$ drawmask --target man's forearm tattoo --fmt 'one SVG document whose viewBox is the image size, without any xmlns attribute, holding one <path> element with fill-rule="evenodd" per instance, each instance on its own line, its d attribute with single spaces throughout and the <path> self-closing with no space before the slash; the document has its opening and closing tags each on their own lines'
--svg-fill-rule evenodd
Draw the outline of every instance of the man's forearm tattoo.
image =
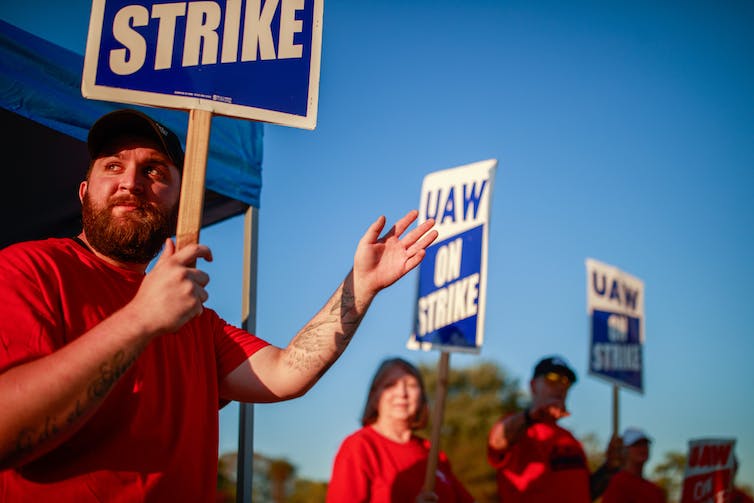
<svg viewBox="0 0 754 503">
<path fill-rule="evenodd" d="M 332 297 L 325 308 L 324 319 L 309 323 L 294 340 L 291 345 L 296 351 L 292 352 L 289 362 L 291 367 L 304 371 L 316 370 L 319 376 L 325 373 L 338 357 L 346 348 L 363 318 L 364 310 L 359 310 L 355 304 L 355 298 L 351 289 L 346 285 L 342 285 L 340 292 Z"/>
<path fill-rule="evenodd" d="M 94 406 L 102 400 L 112 388 L 117 381 L 127 370 L 137 358 L 138 352 L 128 355 L 123 351 L 118 351 L 113 357 L 110 362 L 106 362 L 101 365 L 99 375 L 88 385 L 86 393 L 86 400 L 77 399 L 72 411 L 67 414 L 61 422 L 58 417 L 46 416 L 43 424 L 37 427 L 24 428 L 17 437 L 16 448 L 17 453 L 21 454 L 32 449 L 36 446 L 54 438 L 65 428 L 72 426 Z"/>
<path fill-rule="evenodd" d="M 117 381 L 135 361 L 136 355 L 127 356 L 124 351 L 118 351 L 113 357 L 111 362 L 106 362 L 101 365 L 99 377 L 89 385 L 87 394 L 90 401 L 95 402 L 103 398 L 110 390 Z"/>
</svg>

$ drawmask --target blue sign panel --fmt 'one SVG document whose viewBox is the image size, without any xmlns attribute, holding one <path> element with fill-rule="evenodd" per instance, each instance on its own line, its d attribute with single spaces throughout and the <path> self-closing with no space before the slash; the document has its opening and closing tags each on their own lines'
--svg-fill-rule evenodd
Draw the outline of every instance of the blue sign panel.
<svg viewBox="0 0 754 503">
<path fill-rule="evenodd" d="M 592 334 L 590 362 L 590 372 L 614 382 L 634 389 L 643 393 L 642 351 L 641 322 L 639 318 L 606 311 L 594 310 L 592 314 Z"/>
<path fill-rule="evenodd" d="M 468 231 L 436 244 L 428 248 L 419 276 L 418 293 L 418 310 L 414 332 L 417 342 L 472 348 L 476 347 L 479 291 L 483 237 L 483 226 L 479 226 Z"/>
<path fill-rule="evenodd" d="M 321 31 L 322 2 L 313 0 L 229 0 L 158 3 L 141 0 L 96 0 L 93 5 L 82 90 L 87 97 L 134 102 L 157 106 L 180 108 L 207 108 L 221 114 L 313 128 L 316 119 Z"/>
</svg>

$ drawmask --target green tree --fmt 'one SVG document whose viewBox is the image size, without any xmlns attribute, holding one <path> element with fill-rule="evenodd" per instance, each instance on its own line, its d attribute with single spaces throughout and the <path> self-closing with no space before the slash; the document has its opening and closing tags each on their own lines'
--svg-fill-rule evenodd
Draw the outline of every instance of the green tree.
<svg viewBox="0 0 754 503">
<path fill-rule="evenodd" d="M 683 481 L 686 463 L 686 454 L 679 452 L 671 451 L 664 454 L 663 460 L 654 467 L 652 471 L 652 480 L 665 490 L 668 497 L 668 502 L 673 503 L 680 500 L 680 494 Z"/>
<path fill-rule="evenodd" d="M 327 483 L 302 479 L 297 479 L 294 488 L 293 492 L 286 502 L 288 503 L 324 503 L 326 499 Z"/>
<path fill-rule="evenodd" d="M 579 438 L 587 458 L 588 467 L 591 472 L 595 471 L 599 467 L 605 462 L 605 451 L 607 447 L 607 442 L 602 442 L 596 433 L 592 432 L 589 432 Z"/>
<path fill-rule="evenodd" d="M 235 474 L 237 463 L 237 457 L 236 453 L 226 453 L 219 457 L 218 462 L 218 469 L 217 490 L 216 501 L 219 503 L 233 503 L 236 499 L 236 479 Z"/>
<path fill-rule="evenodd" d="M 262 503 L 324 503 L 326 498 L 327 482 L 315 481 L 296 478 L 296 466 L 285 459 L 270 458 L 258 453 L 254 453 L 254 475 L 252 491 L 252 501 Z M 218 476 L 216 501 L 226 503 L 236 503 L 236 484 L 237 452 L 223 454 L 219 459 L 218 468 Z"/>
<path fill-rule="evenodd" d="M 284 459 L 274 459 L 270 461 L 268 475 L 271 486 L 272 498 L 275 503 L 285 503 L 287 500 L 286 496 L 288 483 L 295 475 L 296 467 Z"/>
<path fill-rule="evenodd" d="M 463 368 L 451 368 L 449 372 L 440 447 L 447 454 L 456 475 L 479 503 L 498 502 L 495 473 L 487 461 L 487 436 L 494 422 L 502 415 L 521 410 L 524 404 L 524 394 L 517 379 L 510 378 L 500 366 L 492 362 L 483 362 Z M 430 407 L 433 412 L 438 379 L 437 366 L 421 365 L 420 369 L 429 395 Z M 431 424 L 420 435 L 431 438 Z"/>
</svg>

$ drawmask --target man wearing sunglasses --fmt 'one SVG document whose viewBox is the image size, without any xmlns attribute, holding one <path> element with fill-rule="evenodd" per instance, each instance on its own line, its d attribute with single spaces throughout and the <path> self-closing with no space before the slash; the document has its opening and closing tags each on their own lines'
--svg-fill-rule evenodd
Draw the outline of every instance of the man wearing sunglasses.
<svg viewBox="0 0 754 503">
<path fill-rule="evenodd" d="M 531 403 L 525 410 L 503 417 L 494 424 L 488 436 L 488 460 L 496 470 L 500 501 L 510 502 L 545 503 L 556 501 L 563 503 L 587 503 L 598 497 L 604 490 L 610 478 L 621 466 L 621 446 L 619 437 L 612 438 L 606 455 L 607 461 L 594 474 L 590 473 L 585 453 L 581 444 L 568 430 L 558 425 L 557 421 L 570 415 L 566 407 L 566 400 L 569 389 L 577 380 L 576 374 L 564 359 L 558 356 L 549 356 L 539 361 L 535 367 L 530 383 Z"/>
</svg>

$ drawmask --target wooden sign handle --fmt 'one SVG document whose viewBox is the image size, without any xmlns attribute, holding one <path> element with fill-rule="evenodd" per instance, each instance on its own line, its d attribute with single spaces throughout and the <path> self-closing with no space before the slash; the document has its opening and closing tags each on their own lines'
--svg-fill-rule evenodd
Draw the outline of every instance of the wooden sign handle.
<svg viewBox="0 0 754 503">
<path fill-rule="evenodd" d="M 430 451 L 425 474 L 424 491 L 429 492 L 433 491 L 435 486 L 435 475 L 438 463 L 440 439 L 444 412 L 444 404 L 447 393 L 448 374 L 449 366 L 449 352 L 442 351 L 440 360 L 438 366 L 438 379 L 436 393 L 436 401 L 432 415 L 432 425 Z"/>
<path fill-rule="evenodd" d="M 612 432 L 614 436 L 620 435 L 619 426 L 619 387 L 615 384 L 613 385 L 612 402 Z"/>
<path fill-rule="evenodd" d="M 203 211 L 206 169 L 207 164 L 212 111 L 193 109 L 190 111 L 186 144 L 186 153 L 183 170 L 176 236 L 177 250 L 189 244 L 198 243 Z"/>
</svg>

